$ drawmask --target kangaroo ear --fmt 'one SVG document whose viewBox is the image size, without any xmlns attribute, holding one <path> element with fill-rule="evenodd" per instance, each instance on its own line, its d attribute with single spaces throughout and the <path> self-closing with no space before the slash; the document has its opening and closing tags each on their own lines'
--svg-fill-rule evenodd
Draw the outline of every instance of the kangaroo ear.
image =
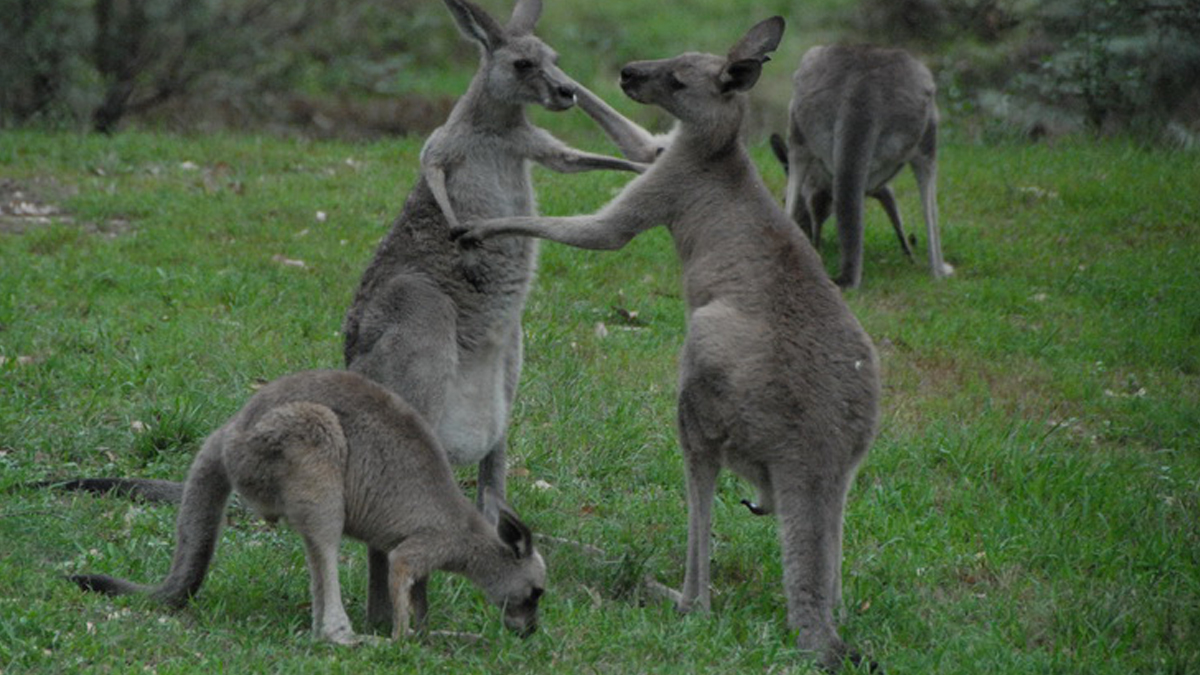
<svg viewBox="0 0 1200 675">
<path fill-rule="evenodd" d="M 542 0 L 518 0 L 506 28 L 511 33 L 515 35 L 531 35 L 542 12 Z"/>
<path fill-rule="evenodd" d="M 753 59 L 765 62 L 767 54 L 776 50 L 781 40 L 785 24 L 784 19 L 778 15 L 760 22 L 751 28 L 728 53 L 728 58 L 731 63 L 745 59 Z"/>
<path fill-rule="evenodd" d="M 727 62 L 719 77 L 723 92 L 746 91 L 753 87 L 759 78 L 763 64 L 769 60 L 768 54 L 776 49 L 780 43 L 785 25 L 784 19 L 778 15 L 765 20 L 753 26 L 729 52 Z"/>
<path fill-rule="evenodd" d="M 502 542 L 510 547 L 516 557 L 520 559 L 530 556 L 534 549 L 532 532 L 519 518 L 511 508 L 488 487 L 484 491 L 483 510 L 484 515 L 497 529 L 497 533 Z"/>
<path fill-rule="evenodd" d="M 476 41 L 489 52 L 494 51 L 502 45 L 504 40 L 504 31 L 498 23 L 481 8 L 468 0 L 444 0 L 460 30 L 464 35 Z"/>
</svg>

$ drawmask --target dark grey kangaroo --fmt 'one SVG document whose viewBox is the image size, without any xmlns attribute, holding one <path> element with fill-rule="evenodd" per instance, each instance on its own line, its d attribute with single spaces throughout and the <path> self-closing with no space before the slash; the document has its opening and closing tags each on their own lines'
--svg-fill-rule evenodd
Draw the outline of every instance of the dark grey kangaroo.
<svg viewBox="0 0 1200 675">
<path fill-rule="evenodd" d="M 758 79 L 762 65 L 781 40 L 784 21 L 777 16 L 753 27 L 725 57 L 691 52 L 668 60 L 629 63 L 621 72 L 621 87 L 632 100 L 662 107 L 680 121 L 670 143 L 648 171 L 630 182 L 621 194 L 595 214 L 556 218 L 523 217 L 471 222 L 460 240 L 465 247 L 502 234 L 532 235 L 590 249 L 619 249 L 641 232 L 662 223 L 669 229 L 681 261 L 689 329 L 680 360 L 678 426 L 687 476 L 689 513 L 687 564 L 679 609 L 710 609 L 710 539 L 712 504 L 719 470 L 727 466 L 757 485 L 760 497 L 752 512 L 778 514 L 789 625 L 799 630 L 798 647 L 815 652 L 825 666 L 836 667 L 850 654 L 837 633 L 833 614 L 840 601 L 843 511 L 848 488 L 876 433 L 880 397 L 879 366 L 873 345 L 824 271 L 818 255 L 768 192 L 739 137 L 749 90 Z"/>
<path fill-rule="evenodd" d="M 310 576 L 314 634 L 320 639 L 343 644 L 358 642 L 342 604 L 337 565 L 339 544 L 343 534 L 365 541 L 373 550 L 385 551 L 394 615 L 393 638 L 405 637 L 412 618 L 421 625 L 426 612 L 425 596 L 410 595 L 415 582 L 437 568 L 462 574 L 484 590 L 492 602 L 503 608 L 505 625 L 525 636 L 536 629 L 538 603 L 544 589 L 546 572 L 543 560 L 534 549 L 531 532 L 497 496 L 486 491 L 483 514 L 462 494 L 433 432 L 419 415 L 395 394 L 357 374 L 341 371 L 312 371 L 278 379 L 259 390 L 233 418 L 207 438 L 189 470 L 177 519 L 176 549 L 168 576 L 159 585 L 147 586 L 102 575 L 77 575 L 70 578 L 82 588 L 112 595 L 146 593 L 168 605 L 181 606 L 199 591 L 214 553 L 230 491 L 235 489 L 245 501 L 269 521 L 282 517 L 303 537 Z"/>
<path fill-rule="evenodd" d="M 916 177 L 923 209 L 931 270 L 936 279 L 953 273 L 953 268 L 942 259 L 936 200 L 936 157 L 938 117 L 933 76 L 922 63 L 903 50 L 864 46 L 821 46 L 806 51 L 795 74 L 786 149 L 776 135 L 771 144 L 788 171 L 786 210 L 820 250 L 822 225 L 834 208 L 838 229 L 841 263 L 836 282 L 842 287 L 857 287 L 862 280 L 864 194 L 878 199 L 891 221 L 904 251 L 911 259 L 912 253 L 889 182 L 905 164 L 910 164 Z"/>
</svg>

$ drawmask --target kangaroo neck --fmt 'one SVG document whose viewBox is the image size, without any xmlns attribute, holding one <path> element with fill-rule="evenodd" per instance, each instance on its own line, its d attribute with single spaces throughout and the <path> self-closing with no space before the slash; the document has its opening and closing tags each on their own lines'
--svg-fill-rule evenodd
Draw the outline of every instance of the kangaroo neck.
<svg viewBox="0 0 1200 675">
<path fill-rule="evenodd" d="M 508 554 L 507 548 L 497 539 L 494 529 L 481 518 L 477 518 L 468 526 L 463 539 L 462 552 L 453 563 L 457 571 L 481 587 L 487 588 Z"/>
<path fill-rule="evenodd" d="M 501 100 L 487 92 L 487 83 L 482 70 L 472 81 L 467 90 L 455 105 L 449 116 L 449 122 L 483 130 L 501 131 L 519 128 L 527 124 L 523 105 Z"/>
</svg>

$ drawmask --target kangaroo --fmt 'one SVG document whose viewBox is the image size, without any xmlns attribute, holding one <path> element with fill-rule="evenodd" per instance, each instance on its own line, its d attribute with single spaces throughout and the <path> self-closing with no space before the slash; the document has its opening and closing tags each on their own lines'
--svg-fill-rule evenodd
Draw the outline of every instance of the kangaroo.
<svg viewBox="0 0 1200 675">
<path fill-rule="evenodd" d="M 798 645 L 834 669 L 850 652 L 837 633 L 833 615 L 840 598 L 844 501 L 858 465 L 867 453 L 879 423 L 879 362 L 870 340 L 823 269 L 819 256 L 769 193 L 739 137 L 749 92 L 782 35 L 784 20 L 776 16 L 753 26 L 725 57 L 694 52 L 663 60 L 630 63 L 621 70 L 621 88 L 634 101 L 659 106 L 678 119 L 673 138 L 653 165 L 596 214 L 555 218 L 521 217 L 469 222 L 458 238 L 464 247 L 501 235 L 528 235 L 589 249 L 619 249 L 638 234 L 660 223 L 668 227 L 681 263 L 689 327 L 679 363 L 678 432 L 686 471 L 689 514 L 685 579 L 676 604 L 681 611 L 710 610 L 710 540 L 712 505 L 719 471 L 724 465 L 758 487 L 758 504 L 749 503 L 754 514 L 778 514 L 789 625 L 799 630 Z"/>
<path fill-rule="evenodd" d="M 535 263 L 536 245 L 532 240 L 510 240 L 463 253 L 448 236 L 461 219 L 533 214 L 535 206 L 529 175 L 529 160 L 563 172 L 603 169 L 642 171 L 645 165 L 574 150 L 525 119 L 524 106 L 535 103 L 556 111 L 571 107 L 582 88 L 555 66 L 557 55 L 531 32 L 541 12 L 541 0 L 519 0 L 507 27 L 502 27 L 480 8 L 467 0 L 444 0 L 463 34 L 477 42 L 482 52 L 479 72 L 444 124 L 432 133 L 421 153 L 422 172 L 403 209 L 363 275 L 344 322 L 344 355 L 346 366 L 402 394 L 433 425 L 454 464 L 480 463 L 479 485 L 504 493 L 505 431 L 522 359 L 520 317 Z"/>
<path fill-rule="evenodd" d="M 619 131 L 631 125 L 606 106 L 556 67 L 557 54 L 532 33 L 542 9 L 541 0 L 518 0 L 506 27 L 468 0 L 444 0 L 462 34 L 479 45 L 481 58 L 478 72 L 444 124 L 432 133 L 421 152 L 421 173 L 402 210 L 365 271 L 343 322 L 345 366 L 399 393 L 430 423 L 453 465 L 478 464 L 479 495 L 488 490 L 504 495 L 506 430 L 522 363 L 521 316 L 535 265 L 536 243 L 529 239 L 508 239 L 464 253 L 449 238 L 461 219 L 529 215 L 536 211 L 528 164 L 533 161 L 560 172 L 608 169 L 642 172 L 646 165 L 572 149 L 525 118 L 524 106 L 535 104 L 556 112 L 570 108 L 581 93 L 589 100 L 585 111 L 601 120 L 602 127 Z M 368 610 L 372 623 L 385 623 L 390 615 L 385 578 L 386 560 L 382 551 L 370 551 Z M 649 160 L 654 156 L 631 143 L 639 137 L 627 130 L 615 140 Z"/>
<path fill-rule="evenodd" d="M 936 204 L 936 155 L 938 118 L 934 80 L 928 68 L 904 50 L 862 46 L 820 46 L 805 52 L 795 73 L 786 149 L 778 137 L 772 138 L 772 146 L 788 172 L 785 208 L 819 250 L 822 226 L 832 207 L 836 214 L 840 248 L 840 271 L 835 283 L 849 289 L 860 285 L 862 278 L 864 193 L 878 200 L 889 217 L 906 256 L 913 257 L 889 183 L 906 163 L 912 167 L 917 182 L 924 214 L 931 272 L 938 279 L 954 273 L 942 256 Z"/>
<path fill-rule="evenodd" d="M 525 636 L 536 630 L 538 603 L 545 587 L 546 569 L 529 530 L 497 494 L 485 491 L 483 514 L 461 492 L 433 431 L 399 396 L 357 374 L 341 371 L 308 371 L 276 380 L 259 390 L 235 416 L 207 438 L 188 472 L 177 522 L 176 548 L 167 579 L 152 587 L 102 575 L 74 575 L 69 578 L 84 589 L 114 595 L 144 593 L 169 606 L 181 606 L 199 591 L 213 556 L 231 489 L 269 521 L 284 517 L 304 539 L 312 599 L 314 634 L 320 639 L 341 644 L 358 643 L 342 604 L 336 556 L 342 534 L 364 541 L 373 549 L 387 552 L 388 578 L 394 615 L 393 638 L 405 637 L 413 620 L 422 626 L 426 612 L 425 596 L 409 596 L 416 581 L 436 569 L 464 575 L 482 589 L 493 603 L 503 608 L 505 626 Z"/>
</svg>

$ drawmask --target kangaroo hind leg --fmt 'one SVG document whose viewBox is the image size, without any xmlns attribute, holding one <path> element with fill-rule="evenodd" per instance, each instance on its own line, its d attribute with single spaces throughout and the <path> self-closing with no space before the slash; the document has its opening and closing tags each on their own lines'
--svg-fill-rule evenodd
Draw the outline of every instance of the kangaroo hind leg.
<svg viewBox="0 0 1200 675">
<path fill-rule="evenodd" d="M 789 627 L 799 630 L 798 648 L 812 652 L 827 666 L 834 667 L 847 655 L 846 647 L 838 635 L 834 621 L 835 609 L 840 600 L 843 512 L 849 476 L 830 467 L 795 466 L 784 464 L 772 466 L 775 490 Z"/>
<path fill-rule="evenodd" d="M 679 436 L 686 472 L 688 508 L 688 527 L 685 577 L 677 608 L 681 613 L 696 610 L 706 612 L 711 610 L 711 545 L 712 509 L 718 475 L 720 470 L 719 453 L 701 433 L 696 419 L 681 395 L 679 415 Z"/>
<path fill-rule="evenodd" d="M 337 565 L 338 551 L 345 524 L 345 459 L 348 451 L 346 441 L 335 413 L 327 407 L 310 403 L 288 403 L 266 412 L 240 441 L 236 453 L 241 459 L 235 479 L 243 496 L 266 516 L 282 515 L 304 540 L 312 600 L 314 635 L 320 639 L 339 644 L 358 643 L 342 603 Z"/>
</svg>

